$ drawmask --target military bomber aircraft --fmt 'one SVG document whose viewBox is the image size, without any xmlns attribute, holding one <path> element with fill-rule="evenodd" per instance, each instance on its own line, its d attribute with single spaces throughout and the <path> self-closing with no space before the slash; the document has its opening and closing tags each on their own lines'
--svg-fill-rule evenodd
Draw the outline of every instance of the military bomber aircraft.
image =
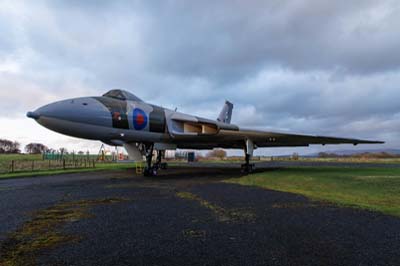
<svg viewBox="0 0 400 266">
<path fill-rule="evenodd" d="M 51 130 L 70 136 L 93 140 L 99 140 L 107 144 L 115 146 L 124 146 L 127 151 L 130 160 L 141 160 L 145 156 L 147 165 L 144 172 L 146 176 L 156 175 L 161 166 L 161 162 L 163 151 L 171 149 L 201 149 L 228 148 L 243 149 L 245 154 L 245 162 L 242 166 L 242 171 L 251 172 L 254 168 L 254 164 L 249 163 L 254 150 L 259 147 L 291 147 L 308 146 L 312 144 L 379 144 L 384 142 L 376 141 L 280 133 L 245 129 L 231 123 L 233 104 L 226 101 L 216 121 L 183 113 L 146 103 L 134 95 L 124 90 L 112 90 L 99 97 L 85 97 L 69 99 L 49 104 L 42 107 L 33 112 L 28 112 L 27 116 L 34 119 L 43 126 Z M 154 149 L 158 152 L 156 162 L 152 163 Z"/>
</svg>

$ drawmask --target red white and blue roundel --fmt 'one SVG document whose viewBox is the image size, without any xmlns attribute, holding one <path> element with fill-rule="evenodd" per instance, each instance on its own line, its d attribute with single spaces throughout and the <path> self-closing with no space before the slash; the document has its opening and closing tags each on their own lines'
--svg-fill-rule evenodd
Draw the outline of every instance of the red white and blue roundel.
<svg viewBox="0 0 400 266">
<path fill-rule="evenodd" d="M 148 120 L 146 113 L 142 110 L 138 108 L 135 108 L 133 111 L 133 123 L 135 130 L 141 130 L 145 128 L 147 124 Z"/>
</svg>

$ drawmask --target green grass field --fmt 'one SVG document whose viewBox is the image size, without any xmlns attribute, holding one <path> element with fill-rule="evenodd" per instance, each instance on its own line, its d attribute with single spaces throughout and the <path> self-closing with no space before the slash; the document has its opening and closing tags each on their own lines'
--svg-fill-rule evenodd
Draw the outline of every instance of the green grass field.
<svg viewBox="0 0 400 266">
<path fill-rule="evenodd" d="M 358 207 L 381 212 L 392 215 L 400 216 L 400 169 L 392 168 L 368 169 L 329 167 L 297 167 L 274 170 L 261 173 L 253 174 L 244 177 L 226 180 L 226 182 L 234 183 L 244 185 L 257 186 L 274 190 L 294 193 L 303 195 L 313 200 L 327 201 L 340 205 Z"/>
<path fill-rule="evenodd" d="M 51 175 L 71 173 L 75 173 L 88 172 L 106 170 L 118 170 L 132 168 L 134 167 L 134 165 L 127 163 L 97 163 L 95 168 L 82 168 L 60 169 L 42 170 L 27 172 L 22 172 L 10 173 L 0 174 L 0 180 L 5 179 L 23 177 L 46 176 Z"/>
<path fill-rule="evenodd" d="M 400 163 L 400 158 L 354 158 L 348 157 L 350 158 L 299 158 L 298 162 L 299 161 L 306 162 L 334 162 L 355 163 L 363 163 L 367 164 L 369 163 L 390 164 L 396 164 Z M 286 158 L 284 159 L 277 159 L 278 161 L 281 160 L 289 160 Z"/>
<path fill-rule="evenodd" d="M 71 154 L 63 156 L 63 160 L 44 160 L 41 154 L 32 155 L 28 154 L 0 154 L 0 178 L 27 176 L 38 175 L 38 173 L 42 173 L 46 174 L 46 172 L 53 173 L 73 172 L 82 171 L 93 171 L 93 169 L 86 169 L 88 168 L 92 168 L 93 163 L 96 162 L 98 155 L 73 155 Z M 109 161 L 98 163 L 96 168 L 113 167 L 117 168 L 122 166 L 113 165 L 109 156 Z M 64 169 L 64 164 L 67 169 Z M 65 165 L 63 162 L 65 159 Z"/>
<path fill-rule="evenodd" d="M 36 160 L 40 160 L 42 159 L 42 155 L 40 154 L 32 154 L 34 155 L 28 154 L 0 154 L 0 162 L 5 162 L 14 160 L 17 161 L 25 160 L 29 161 Z"/>
<path fill-rule="evenodd" d="M 40 154 L 0 154 L 0 162 L 6 162 L 14 160 L 15 161 L 23 161 L 42 160 L 43 158 L 44 157 Z M 92 154 L 88 156 L 86 155 L 77 155 L 67 154 L 69 155 L 64 155 L 63 158 L 70 160 L 74 158 L 77 159 L 81 158 L 83 159 L 96 160 L 98 157 L 98 155 Z M 106 158 L 111 161 L 111 156 L 107 154 Z"/>
</svg>

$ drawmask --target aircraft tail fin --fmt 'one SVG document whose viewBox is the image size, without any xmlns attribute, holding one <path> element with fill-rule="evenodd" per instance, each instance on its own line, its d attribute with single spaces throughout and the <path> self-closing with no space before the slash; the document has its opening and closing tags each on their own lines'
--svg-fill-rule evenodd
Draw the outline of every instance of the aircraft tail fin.
<svg viewBox="0 0 400 266">
<path fill-rule="evenodd" d="M 231 123 L 231 119 L 232 115 L 233 105 L 231 102 L 227 101 L 225 101 L 225 103 L 217 119 L 217 121 L 229 124 Z"/>
</svg>

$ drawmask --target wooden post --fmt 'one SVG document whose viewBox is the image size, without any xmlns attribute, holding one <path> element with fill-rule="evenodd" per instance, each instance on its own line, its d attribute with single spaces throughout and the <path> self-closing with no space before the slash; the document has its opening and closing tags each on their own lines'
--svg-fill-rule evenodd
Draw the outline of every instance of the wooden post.
<svg viewBox="0 0 400 266">
<path fill-rule="evenodd" d="M 86 158 L 84 161 L 84 166 L 86 169 Z"/>
<path fill-rule="evenodd" d="M 93 158 L 93 168 L 95 168 L 95 160 Z"/>
<path fill-rule="evenodd" d="M 11 167 L 11 171 L 13 174 L 14 170 L 14 160 L 12 160 Z"/>
<path fill-rule="evenodd" d="M 51 169 L 51 160 L 49 160 L 48 170 L 49 169 Z"/>
<path fill-rule="evenodd" d="M 64 158 L 63 160 L 63 169 L 65 170 L 66 169 L 65 160 Z"/>
<path fill-rule="evenodd" d="M 34 169 L 34 161 L 32 161 L 32 172 Z"/>
</svg>

